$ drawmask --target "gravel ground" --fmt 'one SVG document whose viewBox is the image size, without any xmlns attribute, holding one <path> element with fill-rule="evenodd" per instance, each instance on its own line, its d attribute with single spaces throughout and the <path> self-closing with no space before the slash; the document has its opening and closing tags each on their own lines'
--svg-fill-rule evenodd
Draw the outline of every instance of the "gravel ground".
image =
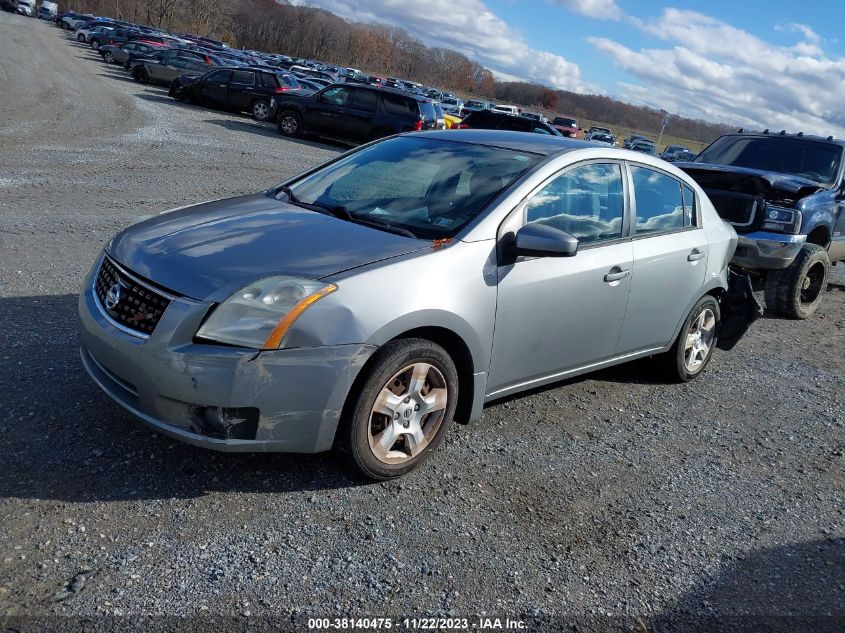
<svg viewBox="0 0 845 633">
<path fill-rule="evenodd" d="M 105 397 L 85 375 L 77 355 L 74 311 L 79 282 L 105 241 L 134 218 L 182 204 L 258 190 L 334 155 L 340 147 L 280 139 L 272 128 L 243 117 L 173 103 L 160 88 L 142 87 L 48 23 L 0 13 L 0 420 L 0 623 L 18 630 L 144 628 L 253 629 L 292 621 L 302 629 L 308 616 L 436 616 L 523 618 L 532 630 L 845 630 L 845 266 L 837 267 L 816 317 L 804 323 L 764 317 L 731 353 L 718 353 L 703 376 L 688 385 L 663 384 L 650 361 L 637 362 L 489 405 L 480 423 L 453 428 L 442 451 L 417 473 L 391 484 L 364 484 L 331 456 L 223 455 L 178 444 L 146 430 Z"/>
</svg>

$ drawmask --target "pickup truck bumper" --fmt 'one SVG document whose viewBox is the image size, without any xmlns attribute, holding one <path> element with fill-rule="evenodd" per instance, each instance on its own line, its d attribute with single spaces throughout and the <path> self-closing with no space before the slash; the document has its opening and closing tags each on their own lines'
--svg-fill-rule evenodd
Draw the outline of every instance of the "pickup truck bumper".
<svg viewBox="0 0 845 633">
<path fill-rule="evenodd" d="M 789 235 L 777 233 L 759 231 L 751 233 L 738 235 L 738 244 L 732 262 L 740 267 L 751 270 L 780 269 L 787 268 L 793 261 L 803 246 L 806 240 L 806 235 Z"/>
</svg>

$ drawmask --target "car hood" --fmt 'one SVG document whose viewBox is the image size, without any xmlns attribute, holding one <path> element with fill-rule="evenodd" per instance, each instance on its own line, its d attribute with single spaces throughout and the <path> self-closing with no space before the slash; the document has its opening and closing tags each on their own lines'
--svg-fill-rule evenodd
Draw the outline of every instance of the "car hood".
<svg viewBox="0 0 845 633">
<path fill-rule="evenodd" d="M 759 184 L 765 183 L 769 188 L 783 192 L 796 193 L 806 190 L 813 191 L 822 188 L 821 183 L 805 178 L 788 174 L 764 170 L 727 165 L 690 162 L 679 162 L 673 164 L 688 173 L 695 178 L 698 175 L 706 176 L 711 175 L 735 176 L 742 179 L 751 180 Z"/>
<path fill-rule="evenodd" d="M 105 249 L 109 256 L 131 271 L 173 292 L 198 300 L 221 301 L 239 289 L 257 280 L 274 275 L 291 275 L 318 279 L 378 261 L 433 247 L 432 242 L 401 236 L 297 207 L 265 194 L 255 194 L 237 198 L 215 201 L 180 209 L 141 221 L 120 232 Z"/>
</svg>

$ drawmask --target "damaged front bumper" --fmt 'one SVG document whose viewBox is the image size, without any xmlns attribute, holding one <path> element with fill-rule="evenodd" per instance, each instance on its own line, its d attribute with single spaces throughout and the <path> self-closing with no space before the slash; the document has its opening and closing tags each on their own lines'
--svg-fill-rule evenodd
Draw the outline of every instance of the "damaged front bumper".
<svg viewBox="0 0 845 633">
<path fill-rule="evenodd" d="M 195 343 L 192 338 L 209 305 L 187 300 L 173 300 L 149 338 L 141 338 L 116 327 L 100 308 L 88 278 L 79 299 L 79 329 L 82 363 L 93 380 L 115 401 L 158 432 L 191 444 L 221 451 L 270 452 L 320 452 L 331 448 L 345 399 L 358 372 L 375 348 L 367 345 L 350 345 L 258 351 L 227 346 Z"/>
<path fill-rule="evenodd" d="M 738 244 L 733 258 L 732 263 L 749 270 L 783 269 L 788 267 L 799 253 L 806 240 L 806 235 L 792 235 L 770 232 L 758 231 L 745 234 L 738 234 Z"/>
</svg>

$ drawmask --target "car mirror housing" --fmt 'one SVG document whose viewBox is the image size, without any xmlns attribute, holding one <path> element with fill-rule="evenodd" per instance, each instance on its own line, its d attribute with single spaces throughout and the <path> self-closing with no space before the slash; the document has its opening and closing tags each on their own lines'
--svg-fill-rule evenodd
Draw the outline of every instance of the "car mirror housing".
<svg viewBox="0 0 845 633">
<path fill-rule="evenodd" d="M 577 238 L 559 229 L 544 224 L 530 223 L 518 230 L 512 244 L 511 251 L 516 256 L 541 257 L 570 257 L 576 255 L 579 243 Z"/>
</svg>

